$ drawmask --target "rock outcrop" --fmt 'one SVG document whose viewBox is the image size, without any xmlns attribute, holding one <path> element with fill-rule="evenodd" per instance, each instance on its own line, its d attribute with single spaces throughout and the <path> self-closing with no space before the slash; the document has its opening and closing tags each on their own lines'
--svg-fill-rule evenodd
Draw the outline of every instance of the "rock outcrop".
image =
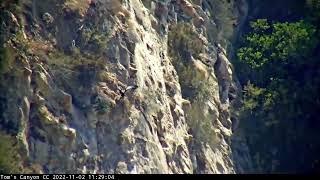
<svg viewBox="0 0 320 180">
<path fill-rule="evenodd" d="M 186 0 L 103 0 L 59 1 L 55 4 L 48 0 L 33 0 L 20 3 L 21 11 L 7 9 L 1 14 L 5 17 L 1 27 L 1 33 L 4 52 L 1 60 L 0 85 L 1 115 L 0 119 L 1 129 L 19 137 L 26 161 L 26 166 L 33 168 L 36 173 L 229 173 L 244 172 L 250 170 L 250 156 L 240 156 L 238 152 L 249 154 L 245 144 L 240 138 L 232 144 L 233 125 L 238 117 L 232 115 L 233 103 L 238 100 L 239 87 L 229 59 L 233 42 L 246 14 L 246 1 Z M 137 87 L 122 94 L 129 85 Z"/>
</svg>

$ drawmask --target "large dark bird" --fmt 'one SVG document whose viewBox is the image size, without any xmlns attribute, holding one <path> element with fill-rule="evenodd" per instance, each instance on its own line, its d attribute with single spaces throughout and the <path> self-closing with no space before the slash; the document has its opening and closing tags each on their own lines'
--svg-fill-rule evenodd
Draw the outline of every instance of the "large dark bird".
<svg viewBox="0 0 320 180">
<path fill-rule="evenodd" d="M 138 86 L 136 85 L 132 85 L 134 86 L 127 86 L 126 89 L 123 90 L 123 89 L 119 87 L 118 90 L 121 96 L 121 98 L 124 97 L 126 92 L 130 90 L 134 90 L 138 88 Z"/>
</svg>

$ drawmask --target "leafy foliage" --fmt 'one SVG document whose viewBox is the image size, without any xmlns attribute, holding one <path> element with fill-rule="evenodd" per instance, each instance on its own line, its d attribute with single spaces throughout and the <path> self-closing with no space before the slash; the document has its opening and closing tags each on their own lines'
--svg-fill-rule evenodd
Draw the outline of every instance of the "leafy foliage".
<svg viewBox="0 0 320 180">
<path fill-rule="evenodd" d="M 315 44 L 314 34 L 316 29 L 311 25 L 303 21 L 292 23 L 284 22 L 286 23 L 275 23 L 270 26 L 266 19 L 260 19 L 256 21 L 251 23 L 251 27 L 253 28 L 253 32 L 246 37 L 246 46 L 239 49 L 238 54 L 239 59 L 243 61 L 249 65 L 253 68 L 261 68 L 266 65 L 278 61 L 282 61 L 279 63 L 287 63 L 290 61 L 307 56 L 310 51 Z"/>
<path fill-rule="evenodd" d="M 1 174 L 6 173 L 20 173 L 22 172 L 21 159 L 17 149 L 17 147 L 14 143 L 14 137 L 1 133 L 0 134 L 0 172 Z"/>
<path fill-rule="evenodd" d="M 185 87 L 181 89 L 188 89 L 193 92 L 197 89 L 197 92 L 193 93 L 192 97 L 197 97 L 201 90 L 205 90 L 205 84 L 200 82 L 204 79 L 198 79 L 200 78 L 192 64 L 191 56 L 197 58 L 204 48 L 204 44 L 199 38 L 197 33 L 190 24 L 184 23 L 174 25 L 169 33 L 168 42 L 168 50 L 169 55 L 172 59 L 172 63 L 179 74 L 181 86 Z"/>
<path fill-rule="evenodd" d="M 181 23 L 172 27 L 172 29 L 169 34 L 168 41 L 169 39 L 168 45 L 169 53 L 171 57 L 178 55 L 180 57 L 185 59 L 185 54 L 191 53 L 194 57 L 196 57 L 202 52 L 204 45 L 201 39 L 199 39 L 198 34 L 193 28 L 192 25 L 185 23 Z"/>
<path fill-rule="evenodd" d="M 242 124 L 248 134 L 247 139 L 251 148 L 252 156 L 255 160 L 256 166 L 262 172 L 286 172 L 290 171 L 299 172 L 314 170 L 319 167 L 317 151 L 320 149 L 320 143 L 313 138 L 320 137 L 316 127 L 320 127 L 318 116 L 320 102 L 318 93 L 320 89 L 319 83 L 320 81 L 319 61 L 319 54 L 316 49 L 319 47 L 318 30 L 312 21 L 282 22 L 269 23 L 266 19 L 259 19 L 250 23 L 252 30 L 246 37 L 242 46 L 237 53 L 239 61 L 238 66 L 239 70 L 253 83 L 247 83 L 244 87 L 243 106 L 241 110 L 241 114 Z M 297 163 L 289 163 L 294 158 Z"/>
<path fill-rule="evenodd" d="M 101 54 L 106 50 L 108 43 L 109 39 L 110 41 L 109 34 L 105 33 L 102 33 L 98 31 L 93 29 L 85 28 L 81 33 L 80 43 L 83 49 L 87 49 L 92 52 L 97 54 Z"/>
<path fill-rule="evenodd" d="M 103 114 L 107 113 L 110 107 L 110 105 L 103 99 L 99 97 L 98 96 L 95 100 L 95 104 L 94 105 L 95 111 L 99 114 Z"/>
</svg>

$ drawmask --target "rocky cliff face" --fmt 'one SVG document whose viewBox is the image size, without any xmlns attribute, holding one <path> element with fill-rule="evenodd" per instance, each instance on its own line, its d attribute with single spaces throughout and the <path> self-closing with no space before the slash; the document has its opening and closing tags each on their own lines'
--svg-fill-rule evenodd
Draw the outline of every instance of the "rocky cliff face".
<svg viewBox="0 0 320 180">
<path fill-rule="evenodd" d="M 16 5 L 9 2 L 3 4 L 1 34 L 2 52 L 0 84 L 1 115 L 0 120 L 2 130 L 16 137 L 25 166 L 34 172 L 55 173 L 242 173 L 250 170 L 250 159 L 246 145 L 237 131 L 237 115 L 231 110 L 237 107 L 240 89 L 229 60 L 232 50 L 232 44 L 246 16 L 248 4 L 243 0 L 157 0 L 60 0 L 56 1 L 44 0 L 25 0 Z"/>
</svg>

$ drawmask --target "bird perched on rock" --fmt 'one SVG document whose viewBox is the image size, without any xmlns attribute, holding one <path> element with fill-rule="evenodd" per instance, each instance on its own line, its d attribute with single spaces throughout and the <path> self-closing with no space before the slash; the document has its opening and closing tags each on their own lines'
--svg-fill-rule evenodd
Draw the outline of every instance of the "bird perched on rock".
<svg viewBox="0 0 320 180">
<path fill-rule="evenodd" d="M 121 96 L 121 98 L 125 96 L 125 93 L 131 90 L 134 90 L 138 88 L 138 86 L 136 85 L 132 85 L 134 86 L 127 86 L 126 89 L 122 90 L 124 89 L 118 87 L 118 90 Z"/>
</svg>

